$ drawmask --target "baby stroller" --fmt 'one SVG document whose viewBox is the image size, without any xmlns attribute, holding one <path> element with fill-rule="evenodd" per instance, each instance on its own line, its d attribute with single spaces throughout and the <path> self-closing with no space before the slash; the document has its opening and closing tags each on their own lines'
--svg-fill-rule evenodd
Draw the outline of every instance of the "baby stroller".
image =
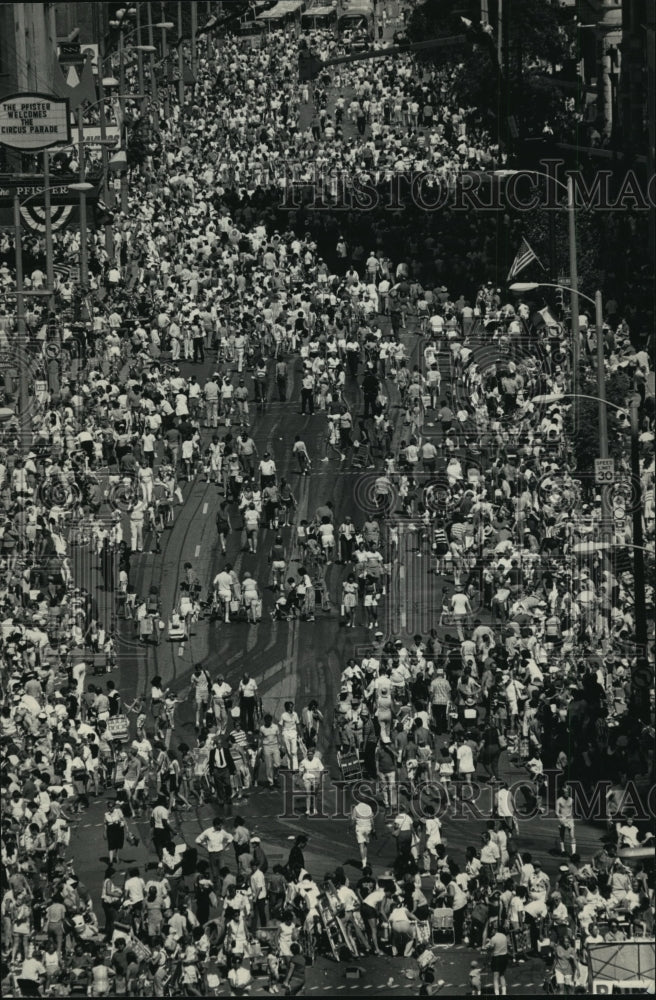
<svg viewBox="0 0 656 1000">
<path fill-rule="evenodd" d="M 148 596 L 146 600 L 146 617 L 144 621 L 144 630 L 145 635 L 153 637 L 156 644 L 159 645 L 160 639 L 160 604 L 158 587 L 154 585 L 150 587 Z"/>
<path fill-rule="evenodd" d="M 170 642 L 182 641 L 186 641 L 188 637 L 187 625 L 184 619 L 177 613 L 173 612 L 168 624 L 168 638 Z"/>
</svg>

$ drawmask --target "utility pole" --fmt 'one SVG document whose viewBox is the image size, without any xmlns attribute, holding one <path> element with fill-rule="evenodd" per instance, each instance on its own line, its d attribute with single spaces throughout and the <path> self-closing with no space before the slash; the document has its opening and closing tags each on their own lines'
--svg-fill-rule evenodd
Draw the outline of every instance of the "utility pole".
<svg viewBox="0 0 656 1000">
<path fill-rule="evenodd" d="M 124 96 L 126 91 L 125 72 L 125 54 L 123 30 L 123 22 L 121 22 L 119 38 L 119 92 L 118 97 L 121 119 L 121 129 L 125 136 L 125 147 L 127 150 L 127 132 L 125 124 L 125 100 Z M 121 210 L 122 214 L 126 214 L 128 210 L 127 185 L 127 168 L 121 172 L 120 187 L 120 192 Z"/>
<path fill-rule="evenodd" d="M 635 395 L 630 404 L 631 438 L 632 517 L 633 525 L 634 581 L 634 612 L 635 616 L 636 660 L 632 673 L 631 696 L 631 712 L 642 722 L 649 722 L 650 701 L 653 673 L 647 658 L 647 623 L 644 556 L 642 483 L 640 473 L 639 436 L 639 419 L 640 397 Z"/>
<path fill-rule="evenodd" d="M 153 110 L 153 120 L 155 133 L 159 139 L 160 136 L 160 116 L 158 87 L 155 69 L 155 57 L 153 49 L 154 47 L 154 38 L 152 16 L 152 3 L 148 0 L 148 6 L 147 10 L 148 18 L 148 45 L 151 50 L 149 54 L 149 66 L 151 95 Z"/>
<path fill-rule="evenodd" d="M 20 419 L 19 423 L 22 447 L 27 451 L 31 442 L 31 433 L 27 422 L 28 408 L 28 381 L 29 377 L 27 361 L 27 343 L 25 311 L 23 265 L 22 254 L 22 232 L 19 193 L 15 189 L 13 200 L 16 283 L 16 306 L 18 345 L 19 395 L 18 404 Z"/>
<path fill-rule="evenodd" d="M 606 395 L 603 326 L 603 312 L 602 293 L 598 290 L 595 294 L 596 359 L 597 377 L 598 414 L 600 446 L 599 454 L 601 458 L 608 458 L 609 446 Z M 602 513 L 602 536 L 604 540 L 612 539 L 612 514 L 609 501 L 609 487 L 602 484 L 601 489 Z"/>
<path fill-rule="evenodd" d="M 46 249 L 46 276 L 48 292 L 48 310 L 50 314 L 55 309 L 54 286 L 54 254 L 52 224 L 49 159 L 49 149 L 43 149 L 44 202 L 45 216 L 44 220 Z"/>
<path fill-rule="evenodd" d="M 181 0 L 178 0 L 177 7 L 178 43 L 178 72 L 179 76 L 178 83 L 178 95 L 180 110 L 184 106 L 185 98 L 184 67 L 184 48 L 182 36 L 183 29 L 182 6 Z"/>
<path fill-rule="evenodd" d="M 573 428 L 574 435 L 578 435 L 579 425 L 579 402 L 578 398 L 579 390 L 580 345 L 578 280 L 577 259 L 575 205 L 575 197 L 572 177 L 570 173 L 567 178 L 567 200 L 569 235 L 569 257 L 571 301 L 572 357 L 572 384 L 573 404 L 572 408 Z"/>
<path fill-rule="evenodd" d="M 108 209 L 112 210 L 114 206 L 114 198 L 113 189 L 109 181 L 109 152 L 107 146 L 105 96 L 102 71 L 103 65 L 101 61 L 98 75 L 99 105 L 99 116 L 102 146 L 101 148 L 103 175 L 103 196 Z M 114 244 L 112 223 L 105 223 L 105 250 L 110 261 L 114 260 Z"/>
<path fill-rule="evenodd" d="M 142 26 L 141 15 L 141 3 L 136 3 L 136 34 L 138 47 L 137 52 L 138 86 L 140 95 L 143 95 L 141 99 L 141 113 L 144 113 L 146 102 L 146 96 L 144 82 L 143 54 L 141 49 L 142 41 L 142 35 L 141 30 Z"/>
<path fill-rule="evenodd" d="M 169 92 L 170 74 L 168 58 L 168 45 L 166 32 L 166 28 L 163 25 L 161 31 L 162 51 L 162 62 L 164 70 L 164 112 L 165 118 L 168 122 L 170 115 Z M 163 1 L 161 4 L 161 21 L 162 25 L 166 24 L 165 7 Z"/>
<path fill-rule="evenodd" d="M 198 9 L 197 0 L 192 0 L 191 5 L 191 67 L 194 79 L 197 79 L 198 69 L 197 46 L 197 41 L 196 37 L 198 30 Z"/>
<path fill-rule="evenodd" d="M 87 229 L 86 190 L 81 186 L 79 193 L 80 259 L 80 283 L 83 294 L 88 290 L 88 262 Z M 85 185 L 85 157 L 83 123 L 83 110 L 81 104 L 77 110 L 78 141 L 79 177 L 80 186 Z"/>
</svg>

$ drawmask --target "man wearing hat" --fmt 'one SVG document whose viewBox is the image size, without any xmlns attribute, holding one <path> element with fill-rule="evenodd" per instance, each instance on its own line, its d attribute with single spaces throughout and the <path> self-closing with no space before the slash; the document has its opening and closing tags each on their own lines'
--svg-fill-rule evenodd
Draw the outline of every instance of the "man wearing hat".
<svg viewBox="0 0 656 1000">
<path fill-rule="evenodd" d="M 268 872 L 269 864 L 268 859 L 265 852 L 262 847 L 261 837 L 253 835 L 250 840 L 250 853 L 253 859 L 253 862 L 257 863 L 260 870 L 264 873 Z"/>
</svg>

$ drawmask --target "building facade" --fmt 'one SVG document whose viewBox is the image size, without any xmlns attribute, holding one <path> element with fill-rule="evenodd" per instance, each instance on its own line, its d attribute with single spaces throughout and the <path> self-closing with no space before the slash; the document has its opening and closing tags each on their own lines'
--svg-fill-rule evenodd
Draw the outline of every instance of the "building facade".
<svg viewBox="0 0 656 1000">
<path fill-rule="evenodd" d="M 0 3 L 0 98 L 13 93 L 34 91 L 45 93 L 53 93 L 53 54 L 56 50 L 57 38 L 55 15 L 55 5 L 51 3 Z"/>
</svg>

